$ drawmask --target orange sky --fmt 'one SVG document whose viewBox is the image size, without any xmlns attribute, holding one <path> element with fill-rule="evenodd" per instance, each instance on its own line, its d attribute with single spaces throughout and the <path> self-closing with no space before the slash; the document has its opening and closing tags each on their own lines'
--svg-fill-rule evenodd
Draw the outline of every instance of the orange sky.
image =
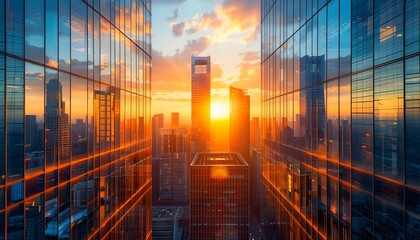
<svg viewBox="0 0 420 240">
<path fill-rule="evenodd" d="M 260 1 L 249 0 L 154 0 L 152 24 L 153 28 L 153 44 L 152 91 L 153 95 L 152 114 L 164 113 L 166 124 L 170 121 L 170 112 L 180 112 L 180 124 L 190 124 L 191 118 L 190 114 L 191 102 L 191 74 L 190 63 L 192 55 L 211 56 L 212 64 L 212 112 L 212 119 L 220 119 L 229 115 L 229 86 L 247 89 L 251 97 L 251 116 L 260 116 L 260 35 L 259 31 L 260 13 Z"/>
</svg>

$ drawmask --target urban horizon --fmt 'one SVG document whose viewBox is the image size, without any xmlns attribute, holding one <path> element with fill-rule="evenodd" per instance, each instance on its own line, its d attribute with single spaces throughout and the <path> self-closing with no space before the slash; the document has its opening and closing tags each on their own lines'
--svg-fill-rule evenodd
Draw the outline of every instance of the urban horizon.
<svg viewBox="0 0 420 240">
<path fill-rule="evenodd" d="M 56 240 L 97 239 L 181 240 L 374 239 L 420 239 L 420 74 L 420 0 L 0 0 L 0 239 Z"/>
</svg>

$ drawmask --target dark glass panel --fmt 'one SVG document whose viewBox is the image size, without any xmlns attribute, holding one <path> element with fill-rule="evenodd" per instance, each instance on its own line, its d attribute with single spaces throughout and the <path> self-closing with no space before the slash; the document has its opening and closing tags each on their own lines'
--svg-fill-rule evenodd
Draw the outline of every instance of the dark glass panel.
<svg viewBox="0 0 420 240">
<path fill-rule="evenodd" d="M 25 201 L 25 238 L 27 239 L 40 240 L 44 239 L 45 232 L 43 231 L 44 227 L 44 194 L 36 198 Z"/>
<path fill-rule="evenodd" d="M 5 158 L 6 160 L 5 151 L 5 111 L 5 93 L 6 89 L 5 85 L 6 81 L 5 76 L 5 67 L 6 67 L 5 63 L 6 63 L 4 55 L 0 55 L 0 177 L 0 184 L 4 184 L 5 182 Z"/>
<path fill-rule="evenodd" d="M 403 39 L 404 27 L 404 0 L 375 0 L 374 5 L 375 12 L 374 15 L 374 55 L 375 65 L 381 64 L 403 56 L 404 44 L 403 46 L 404 37 Z"/>
<path fill-rule="evenodd" d="M 10 239 L 24 239 L 24 205 L 23 203 L 12 208 L 7 211 L 7 238 Z"/>
<path fill-rule="evenodd" d="M 45 193 L 45 225 L 46 223 L 45 230 L 45 234 L 46 238 L 50 238 L 57 239 L 58 237 L 58 204 L 57 189 L 55 189 Z"/>
<path fill-rule="evenodd" d="M 352 71 L 355 72 L 372 66 L 373 62 L 373 0 L 353 0 L 351 6 L 351 16 L 352 28 L 351 32 L 352 38 L 351 42 L 352 46 L 352 52 L 351 56 L 352 60 Z"/>
<path fill-rule="evenodd" d="M 26 63 L 25 76 L 25 153 L 25 163 L 27 172 L 39 170 L 43 170 L 44 166 L 44 93 L 44 68 L 34 64 Z"/>
<path fill-rule="evenodd" d="M 43 0 L 26 0 L 25 3 L 25 58 L 44 64 L 44 33 L 44 17 L 45 19 L 44 8 L 45 8 Z"/>
<path fill-rule="evenodd" d="M 23 200 L 24 198 L 24 185 L 23 181 L 22 181 L 15 183 L 7 187 L 7 205 L 11 205 L 19 202 Z"/>
<path fill-rule="evenodd" d="M 351 0 L 340 0 L 340 22 L 339 49 L 340 75 L 350 73 L 351 69 L 351 12 Z"/>
<path fill-rule="evenodd" d="M 23 177 L 24 165 L 24 62 L 22 61 L 11 58 L 6 58 L 6 80 L 7 112 L 6 116 L 7 126 L 7 180 L 15 180 Z"/>
<path fill-rule="evenodd" d="M 380 200 L 376 198 L 375 201 L 375 215 L 374 219 L 375 225 L 375 238 L 380 239 L 405 239 L 404 232 L 404 213 L 403 209 L 395 207 L 392 205 Z"/>
<path fill-rule="evenodd" d="M 418 24 L 420 21 L 420 1 L 416 0 L 406 0 L 405 3 L 405 33 L 404 31 L 405 37 L 405 55 L 409 55 L 415 53 L 420 52 L 420 24 Z"/>
<path fill-rule="evenodd" d="M 24 20 L 24 0 L 6 0 L 6 29 L 6 49 L 7 53 L 22 57 L 24 56 L 24 27 L 25 29 Z"/>
<path fill-rule="evenodd" d="M 415 57 L 406 60 L 405 65 L 405 116 L 406 130 L 405 134 L 406 166 L 406 178 L 407 184 L 414 186 L 420 186 L 420 147 L 419 149 L 420 143 L 420 57 Z"/>
<path fill-rule="evenodd" d="M 26 183 L 25 192 L 25 196 L 28 197 L 29 197 L 33 195 L 44 191 L 44 175 L 42 175 L 26 180 L 25 185 Z"/>
<path fill-rule="evenodd" d="M 327 6 L 328 7 L 327 11 L 327 24 L 328 22 L 327 31 L 327 67 L 326 65 L 327 71 L 327 80 L 338 76 L 339 72 L 339 36 L 340 32 L 339 25 L 339 0 L 331 0 Z"/>
</svg>

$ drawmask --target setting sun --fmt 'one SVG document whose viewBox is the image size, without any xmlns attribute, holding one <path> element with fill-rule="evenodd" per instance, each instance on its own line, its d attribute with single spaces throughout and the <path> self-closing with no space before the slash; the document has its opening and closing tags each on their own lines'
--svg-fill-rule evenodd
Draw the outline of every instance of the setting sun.
<svg viewBox="0 0 420 240">
<path fill-rule="evenodd" d="M 228 103 L 224 103 L 218 102 L 216 103 L 211 103 L 211 118 L 214 119 L 228 119 L 229 117 L 229 105 Z"/>
</svg>

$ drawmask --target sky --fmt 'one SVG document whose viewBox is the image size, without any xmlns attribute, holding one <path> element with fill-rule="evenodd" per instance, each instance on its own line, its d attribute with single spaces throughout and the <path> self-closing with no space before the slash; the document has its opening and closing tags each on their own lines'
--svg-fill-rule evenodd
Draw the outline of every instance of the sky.
<svg viewBox="0 0 420 240">
<path fill-rule="evenodd" d="M 251 99 L 251 116 L 260 116 L 260 1 L 254 0 L 154 0 L 152 7 L 152 45 L 153 49 L 152 56 L 152 114 L 165 113 L 165 123 L 170 122 L 170 112 L 180 112 L 180 124 L 191 124 L 191 56 L 211 56 L 211 73 L 212 77 L 211 88 L 212 120 L 229 118 L 229 86 L 247 89 Z"/>
</svg>

